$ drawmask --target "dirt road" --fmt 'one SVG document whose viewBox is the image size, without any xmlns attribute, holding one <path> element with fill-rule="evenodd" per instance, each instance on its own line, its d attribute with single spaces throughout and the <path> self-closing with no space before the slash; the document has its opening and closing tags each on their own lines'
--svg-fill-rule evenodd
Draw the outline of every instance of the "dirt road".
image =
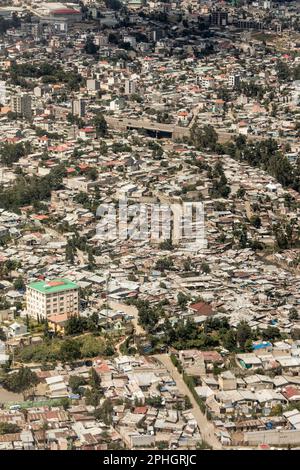
<svg viewBox="0 0 300 470">
<path fill-rule="evenodd" d="M 129 305 L 122 303 L 111 301 L 109 301 L 109 306 L 113 311 L 117 311 L 119 310 L 133 317 L 132 321 L 131 319 L 133 325 L 135 329 L 135 334 L 137 335 L 141 335 L 141 336 L 145 335 L 145 331 L 142 326 L 138 323 L 138 311 L 136 307 L 132 305 Z"/>
<path fill-rule="evenodd" d="M 208 421 L 204 414 L 201 411 L 193 395 L 184 381 L 181 375 L 173 364 L 169 355 L 167 354 L 162 354 L 160 355 L 156 355 L 154 356 L 157 360 L 163 364 L 170 374 L 175 381 L 180 392 L 185 395 L 189 397 L 192 404 L 192 411 L 198 424 L 202 437 L 214 450 L 222 450 L 222 445 L 216 437 L 214 433 L 214 427 L 212 423 Z"/>
</svg>

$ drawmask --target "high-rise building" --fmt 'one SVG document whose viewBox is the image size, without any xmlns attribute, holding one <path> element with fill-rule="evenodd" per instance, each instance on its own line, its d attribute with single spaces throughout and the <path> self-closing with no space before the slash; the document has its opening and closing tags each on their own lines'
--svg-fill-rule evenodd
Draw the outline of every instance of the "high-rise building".
<svg viewBox="0 0 300 470">
<path fill-rule="evenodd" d="M 0 81 L 0 105 L 4 105 L 6 102 L 6 82 L 4 81 Z"/>
<path fill-rule="evenodd" d="M 27 314 L 32 317 L 38 319 L 43 319 L 54 316 L 65 314 L 69 317 L 78 314 L 79 308 L 78 302 L 79 302 L 78 288 L 77 284 L 66 279 L 55 279 L 51 281 L 39 281 L 28 284 L 26 293 L 27 307 Z"/>
<path fill-rule="evenodd" d="M 100 90 L 100 81 L 95 79 L 87 79 L 87 81 L 86 86 L 89 91 L 96 91 Z"/>
<path fill-rule="evenodd" d="M 214 10 L 216 11 L 212 11 L 211 14 L 210 21 L 212 25 L 217 26 L 223 27 L 227 25 L 228 23 L 228 14 L 226 11 L 218 10 Z"/>
<path fill-rule="evenodd" d="M 85 115 L 85 108 L 86 108 L 85 104 L 87 104 L 84 102 L 86 101 L 81 98 L 77 99 L 72 101 L 72 114 L 80 117 L 84 117 Z"/>
<path fill-rule="evenodd" d="M 126 80 L 125 83 L 125 94 L 128 95 L 132 94 L 136 92 L 136 82 L 132 80 Z"/>
<path fill-rule="evenodd" d="M 232 74 L 228 76 L 228 84 L 230 88 L 237 88 L 240 83 L 240 76 L 236 74 Z"/>
<path fill-rule="evenodd" d="M 31 97 L 29 94 L 25 93 L 20 93 L 11 97 L 11 111 L 15 113 L 29 119 L 32 117 L 32 102 Z"/>
</svg>

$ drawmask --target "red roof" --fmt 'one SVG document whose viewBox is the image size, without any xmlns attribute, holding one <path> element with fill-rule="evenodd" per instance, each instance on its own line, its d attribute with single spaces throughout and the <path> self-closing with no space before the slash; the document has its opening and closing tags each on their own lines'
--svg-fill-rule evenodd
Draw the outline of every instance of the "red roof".
<svg viewBox="0 0 300 470">
<path fill-rule="evenodd" d="M 62 281 L 50 281 L 46 284 L 50 287 L 54 287 L 66 284 Z"/>
<path fill-rule="evenodd" d="M 283 389 L 282 393 L 287 399 L 291 399 L 292 397 L 297 396 L 297 398 L 300 394 L 300 389 L 297 388 L 293 386 L 288 386 Z"/>
<path fill-rule="evenodd" d="M 135 414 L 146 414 L 148 409 L 145 405 L 144 407 L 136 407 L 133 412 Z"/>
<path fill-rule="evenodd" d="M 82 131 L 86 133 L 90 133 L 95 132 L 95 128 L 93 127 L 85 127 L 87 128 L 83 128 L 79 130 Z"/>
<path fill-rule="evenodd" d="M 62 313 L 64 314 L 54 315 L 53 315 L 49 317 L 48 318 L 49 321 L 56 324 L 63 323 L 65 323 L 68 319 L 69 317 L 67 313 Z"/>
<path fill-rule="evenodd" d="M 222 356 L 216 351 L 203 351 L 202 354 L 204 361 L 211 362 L 223 362 Z"/>
<path fill-rule="evenodd" d="M 60 15 L 58 14 L 75 14 L 80 15 L 81 13 L 79 11 L 71 9 L 66 8 L 64 9 L 60 9 L 54 10 L 53 9 L 52 14 L 56 15 L 56 14 Z"/>
<path fill-rule="evenodd" d="M 49 219 L 49 216 L 45 215 L 41 215 L 43 214 L 39 215 L 33 215 L 32 217 L 37 220 L 45 220 Z"/>
<path fill-rule="evenodd" d="M 208 304 L 204 302 L 198 302 L 198 303 L 190 305 L 190 308 L 195 311 L 200 315 L 204 315 L 209 316 L 213 315 L 213 310 L 210 304 Z"/>
<path fill-rule="evenodd" d="M 90 166 L 84 163 L 80 163 L 78 166 L 81 170 L 85 170 L 90 168 Z"/>
<path fill-rule="evenodd" d="M 96 367 L 95 368 L 96 371 L 99 375 L 102 371 L 102 373 L 106 372 L 110 372 L 111 369 L 108 364 L 104 363 L 102 363 Z"/>
</svg>

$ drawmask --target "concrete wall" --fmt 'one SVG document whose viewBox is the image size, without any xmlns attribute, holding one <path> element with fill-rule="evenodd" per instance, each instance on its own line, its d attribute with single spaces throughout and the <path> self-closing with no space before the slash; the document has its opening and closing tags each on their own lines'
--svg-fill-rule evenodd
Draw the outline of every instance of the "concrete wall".
<svg viewBox="0 0 300 470">
<path fill-rule="evenodd" d="M 264 431 L 244 432 L 244 442 L 250 445 L 258 445 L 263 443 L 273 445 L 281 445 L 296 444 L 300 444 L 300 430 L 272 430 L 268 431 Z"/>
<path fill-rule="evenodd" d="M 131 448 L 134 447 L 139 447 L 150 446 L 154 444 L 155 444 L 155 436 L 151 435 L 131 435 L 130 438 Z"/>
</svg>

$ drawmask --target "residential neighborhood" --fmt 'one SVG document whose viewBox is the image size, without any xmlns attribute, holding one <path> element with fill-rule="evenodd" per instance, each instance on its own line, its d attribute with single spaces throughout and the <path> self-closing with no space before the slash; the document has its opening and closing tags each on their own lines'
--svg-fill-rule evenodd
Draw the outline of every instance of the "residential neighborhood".
<svg viewBox="0 0 300 470">
<path fill-rule="evenodd" d="M 252 0 L 90 0 L 72 1 L 2 0 L 0 7 L 0 450 L 99 450 L 287 450 L 300 448 L 300 149 L 300 6 L 298 1 Z"/>
</svg>

